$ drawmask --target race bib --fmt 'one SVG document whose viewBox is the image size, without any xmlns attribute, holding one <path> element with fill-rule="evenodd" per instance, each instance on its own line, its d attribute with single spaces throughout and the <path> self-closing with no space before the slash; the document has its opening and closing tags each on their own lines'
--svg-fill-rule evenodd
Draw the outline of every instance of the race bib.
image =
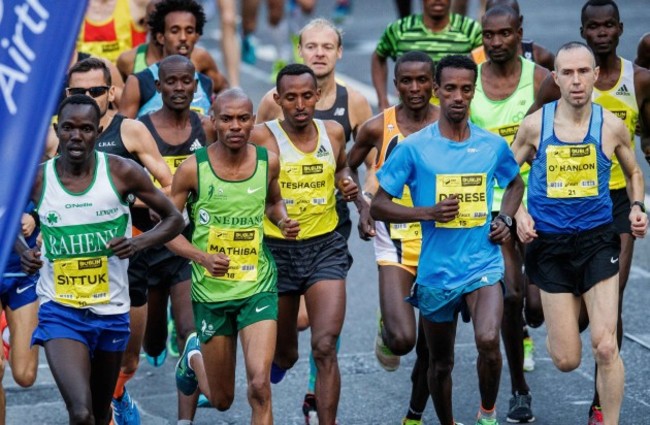
<svg viewBox="0 0 650 425">
<path fill-rule="evenodd" d="M 547 197 L 552 198 L 577 198 L 597 196 L 599 191 L 598 184 L 598 173 L 596 147 L 592 145 L 566 146 L 557 146 L 551 145 L 546 148 L 547 164 Z"/>
<path fill-rule="evenodd" d="M 389 225 L 390 234 L 390 238 L 394 240 L 414 240 L 421 239 L 422 235 L 421 226 L 419 222 L 413 222 L 411 223 L 393 223 Z M 404 186 L 403 193 L 401 198 L 393 198 L 393 202 L 397 204 L 412 207 L 413 205 L 412 198 L 408 186 Z"/>
<path fill-rule="evenodd" d="M 108 304 L 110 301 L 110 296 L 108 270 L 108 259 L 105 255 L 100 257 L 75 258 L 71 259 L 58 259 L 54 260 L 54 264 L 55 300 L 63 304 L 78 308 L 92 305 L 103 304 Z"/>
<path fill-rule="evenodd" d="M 236 281 L 257 281 L 260 243 L 259 229 L 222 229 L 210 227 L 207 253 L 212 254 L 221 253 L 226 255 L 230 258 L 230 262 L 228 272 L 223 276 L 219 277 L 220 279 Z M 206 269 L 205 274 L 210 275 Z"/>
<path fill-rule="evenodd" d="M 484 172 L 478 174 L 440 174 L 436 176 L 436 202 L 440 202 L 454 194 L 459 200 L 459 212 L 456 218 L 450 222 L 444 223 L 436 222 L 436 227 L 443 228 L 469 228 L 485 225 L 488 213 L 487 198 L 487 176 Z"/>
<path fill-rule="evenodd" d="M 188 155 L 180 155 L 178 156 L 163 156 L 163 158 L 170 170 L 173 177 L 182 162 L 190 156 Z M 152 180 L 155 186 L 159 188 L 161 187 L 160 182 L 158 181 L 152 176 Z"/>
</svg>

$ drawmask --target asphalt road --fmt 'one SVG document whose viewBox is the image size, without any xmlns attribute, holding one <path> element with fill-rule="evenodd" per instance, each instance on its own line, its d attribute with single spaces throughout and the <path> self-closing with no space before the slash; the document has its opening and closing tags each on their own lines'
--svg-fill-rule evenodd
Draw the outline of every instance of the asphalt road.
<svg viewBox="0 0 650 425">
<path fill-rule="evenodd" d="M 348 279 L 348 304 L 339 363 L 342 376 L 342 390 L 338 417 L 342 425 L 398 424 L 406 412 L 410 388 L 410 372 L 414 359 L 413 354 L 405 356 L 398 371 L 389 374 L 378 366 L 373 351 L 378 304 L 377 275 L 372 245 L 361 241 L 354 234 L 349 245 L 356 258 Z M 645 425 L 650 423 L 650 350 L 650 336 L 646 309 L 650 302 L 650 292 L 646 289 L 650 280 L 649 242 L 637 241 L 632 272 L 626 293 L 624 311 L 626 337 L 622 352 L 626 367 L 626 385 L 621 420 L 622 424 Z M 537 345 L 535 371 L 526 374 L 533 396 L 533 408 L 539 425 L 585 424 L 593 386 L 593 359 L 587 334 L 583 336 L 583 363 L 577 370 L 564 374 L 555 369 L 544 347 L 545 328 L 531 331 Z M 344 56 L 338 67 L 340 77 L 362 91 L 375 107 L 376 101 L 370 80 L 370 55 L 383 28 L 397 15 L 391 0 L 354 0 L 353 16 L 344 24 Z M 19 389 L 12 380 L 8 369 L 3 383 L 7 389 L 7 424 L 67 424 L 65 408 L 42 353 L 37 383 L 30 390 Z M 579 39 L 579 15 L 582 2 L 575 0 L 521 0 L 525 35 L 554 51 L 568 40 Z M 174 361 L 169 359 L 161 368 L 154 368 L 144 362 L 128 388 L 140 408 L 144 424 L 174 424 L 176 420 L 176 395 L 173 376 Z M 471 327 L 461 324 L 458 334 L 454 375 L 454 404 L 456 419 L 468 425 L 473 422 L 479 403 L 475 366 L 476 354 Z M 300 342 L 300 360 L 281 384 L 273 387 L 275 421 L 279 424 L 304 424 L 301 409 L 308 373 L 308 334 L 302 334 Z M 650 30 L 650 11 L 647 0 L 619 0 L 625 31 L 618 52 L 624 57 L 633 59 L 639 36 Z M 243 66 L 242 85 L 256 103 L 270 87 L 269 73 L 273 50 L 265 44 L 268 34 L 263 11 L 258 32 L 259 63 L 255 67 Z M 195 424 L 241 424 L 250 422 L 250 411 L 246 399 L 246 383 L 241 357 L 238 363 L 235 403 L 228 412 L 220 413 L 213 409 L 199 409 Z M 500 420 L 505 423 L 510 387 L 507 365 L 503 367 L 501 390 L 497 405 Z M 202 44 L 213 52 L 221 65 L 218 43 L 213 38 L 218 35 L 216 18 L 211 19 Z M 330 16 L 334 0 L 320 0 L 316 15 Z M 438 424 L 430 402 L 424 417 L 426 424 Z M 650 171 L 642 160 L 646 176 Z"/>
</svg>

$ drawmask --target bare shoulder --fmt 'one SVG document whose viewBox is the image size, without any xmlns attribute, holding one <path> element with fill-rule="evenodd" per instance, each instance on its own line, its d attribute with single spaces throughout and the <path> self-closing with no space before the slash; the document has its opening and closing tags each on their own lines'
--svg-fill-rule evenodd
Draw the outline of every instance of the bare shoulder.
<svg viewBox="0 0 650 425">
<path fill-rule="evenodd" d="M 345 132 L 343 126 L 339 123 L 333 120 L 323 120 L 324 125 L 330 139 L 334 138 L 338 140 L 344 144 L 346 143 L 345 136 Z"/>
<path fill-rule="evenodd" d="M 634 67 L 634 80 L 637 92 L 645 94 L 642 98 L 645 101 L 650 101 L 650 70 L 635 64 Z"/>
<path fill-rule="evenodd" d="M 261 123 L 275 119 L 279 119 L 283 118 L 282 108 L 276 103 L 274 98 L 274 94 L 276 94 L 276 90 L 277 89 L 273 88 L 266 93 L 262 98 L 257 109 L 256 120 L 257 123 Z"/>
<path fill-rule="evenodd" d="M 358 138 L 368 139 L 374 142 L 375 141 L 379 140 L 383 137 L 384 117 L 384 112 L 382 112 L 372 117 L 363 123 L 360 128 Z"/>
<path fill-rule="evenodd" d="M 550 71 L 546 68 L 540 65 L 536 64 L 535 63 L 534 76 L 534 88 L 535 92 L 537 92 L 543 81 L 550 75 Z"/>
<path fill-rule="evenodd" d="M 541 132 L 542 116 L 542 108 L 525 117 L 522 121 L 518 129 L 517 135 L 517 139 L 524 138 L 523 142 L 530 144 L 535 144 L 539 137 Z"/>
<path fill-rule="evenodd" d="M 140 121 L 135 119 L 125 118 L 122 122 L 120 130 L 123 137 L 125 136 L 129 137 L 146 135 L 146 134 L 150 133 L 145 124 Z"/>
<path fill-rule="evenodd" d="M 191 57 L 192 62 L 194 63 L 196 67 L 198 72 L 204 73 L 210 70 L 217 70 L 217 65 L 213 58 L 207 50 L 201 47 L 196 46 L 193 51 Z"/>
<path fill-rule="evenodd" d="M 349 104 L 351 113 L 360 112 L 363 110 L 367 110 L 369 113 L 368 115 L 362 122 L 366 120 L 371 114 L 371 108 L 369 103 L 367 99 L 357 90 L 349 86 L 345 86 L 348 92 Z"/>
<path fill-rule="evenodd" d="M 251 132 L 250 137 L 250 142 L 257 145 L 261 146 L 266 147 L 268 151 L 279 155 L 279 148 L 276 141 L 274 136 L 265 124 L 261 123 L 256 125 Z"/>
<path fill-rule="evenodd" d="M 116 62 L 116 65 L 124 80 L 126 80 L 126 78 L 133 70 L 134 65 L 137 52 L 137 47 L 126 51 L 120 54 Z"/>
<path fill-rule="evenodd" d="M 624 142 L 627 141 L 629 142 L 629 131 L 626 126 L 625 122 L 618 117 L 613 113 L 605 108 L 602 108 L 603 114 L 603 140 L 619 140 Z"/>
</svg>

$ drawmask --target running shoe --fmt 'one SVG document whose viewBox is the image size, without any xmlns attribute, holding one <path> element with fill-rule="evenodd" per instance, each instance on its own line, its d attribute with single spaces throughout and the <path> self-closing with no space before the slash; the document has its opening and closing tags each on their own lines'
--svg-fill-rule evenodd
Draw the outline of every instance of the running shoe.
<svg viewBox="0 0 650 425">
<path fill-rule="evenodd" d="M 400 356 L 394 355 L 391 351 L 385 344 L 382 337 L 383 329 L 383 321 L 381 317 L 379 317 L 378 331 L 375 342 L 375 351 L 376 357 L 379 363 L 385 370 L 390 372 L 395 371 L 399 368 L 400 364 Z"/>
<path fill-rule="evenodd" d="M 302 409 L 305 419 L 305 425 L 317 425 L 319 424 L 316 404 L 316 400 L 315 395 L 311 393 L 307 393 L 304 398 Z"/>
<path fill-rule="evenodd" d="M 193 351 L 200 351 L 200 344 L 196 332 L 192 332 L 188 337 L 182 354 L 177 363 L 175 372 L 176 386 L 183 394 L 188 396 L 192 394 L 197 390 L 198 382 L 195 372 L 190 367 L 188 354 Z"/>
<path fill-rule="evenodd" d="M 405 417 L 405 418 L 402 419 L 401 425 L 423 425 L 423 420 L 409 419 Z"/>
<path fill-rule="evenodd" d="M 120 399 L 113 398 L 111 403 L 113 411 L 113 418 L 115 425 L 140 425 L 141 421 L 139 411 L 136 404 L 131 398 L 125 386 L 124 388 L 124 393 Z"/>
<path fill-rule="evenodd" d="M 495 418 L 487 418 L 479 416 L 477 419 L 476 425 L 499 425 L 499 423 L 497 419 Z"/>
<path fill-rule="evenodd" d="M 199 408 L 211 408 L 212 406 L 210 402 L 205 395 L 201 393 L 199 396 L 198 400 L 197 405 Z"/>
<path fill-rule="evenodd" d="M 164 363 L 166 359 L 167 355 L 167 348 L 164 348 L 162 352 L 159 355 L 155 356 L 150 356 L 149 354 L 145 353 L 145 357 L 148 363 L 154 367 L 161 367 Z"/>
<path fill-rule="evenodd" d="M 6 315 L 3 310 L 0 316 L 0 336 L 2 340 L 4 359 L 8 361 L 10 352 L 10 337 L 9 332 L 8 323 L 6 319 Z"/>
<path fill-rule="evenodd" d="M 351 14 L 351 0 L 337 0 L 332 16 L 333 22 L 338 25 L 342 24 Z"/>
<path fill-rule="evenodd" d="M 528 423 L 536 421 L 531 408 L 532 398 L 530 394 L 523 395 L 517 392 L 510 398 L 509 405 L 509 411 L 507 417 L 507 422 L 512 423 Z"/>
<path fill-rule="evenodd" d="M 167 351 L 171 357 L 178 358 L 180 354 L 178 344 L 175 322 L 173 319 L 168 319 L 168 330 L 169 338 L 167 344 Z"/>
<path fill-rule="evenodd" d="M 603 425 L 604 421 L 602 411 L 600 407 L 598 406 L 592 406 L 590 410 L 589 416 L 588 425 Z"/>
<path fill-rule="evenodd" d="M 253 66 L 256 62 L 256 58 L 255 47 L 251 40 L 251 36 L 243 36 L 241 46 L 241 53 L 242 61 Z"/>
<path fill-rule="evenodd" d="M 534 352 L 535 349 L 533 340 L 531 336 L 524 338 L 523 343 L 524 353 L 524 357 L 523 370 L 527 372 L 533 371 L 535 367 Z"/>
<path fill-rule="evenodd" d="M 283 380 L 286 374 L 287 370 L 282 368 L 278 366 L 274 363 L 272 363 L 271 367 L 270 378 L 270 382 L 273 384 L 277 384 Z"/>
</svg>

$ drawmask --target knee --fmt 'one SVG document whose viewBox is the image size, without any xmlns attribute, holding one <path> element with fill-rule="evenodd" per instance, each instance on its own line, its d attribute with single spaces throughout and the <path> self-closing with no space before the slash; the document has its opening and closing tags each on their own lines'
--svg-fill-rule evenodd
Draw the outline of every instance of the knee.
<svg viewBox="0 0 650 425">
<path fill-rule="evenodd" d="M 184 347 L 184 344 L 190 334 L 195 331 L 195 327 L 194 323 L 187 323 L 187 324 L 176 322 L 176 329 L 178 337 L 182 342 Z"/>
<path fill-rule="evenodd" d="M 222 31 L 231 30 L 229 31 L 234 32 L 236 29 L 237 21 L 237 17 L 235 13 L 234 13 L 226 12 L 228 13 L 223 13 L 221 19 L 221 23 Z"/>
<path fill-rule="evenodd" d="M 509 288 L 504 297 L 504 310 L 507 312 L 513 314 L 507 314 L 508 316 L 519 315 L 520 317 L 523 303 L 523 294 L 521 290 L 515 289 L 512 290 Z"/>
<path fill-rule="evenodd" d="M 249 400 L 253 403 L 260 405 L 266 404 L 270 401 L 271 397 L 271 393 L 270 382 L 268 378 L 260 375 L 259 376 L 255 376 L 249 381 L 248 386 Z"/>
<path fill-rule="evenodd" d="M 447 358 L 445 359 L 440 359 L 432 360 L 429 366 L 430 372 L 436 380 L 441 380 L 446 378 L 451 375 L 454 367 L 454 358 Z"/>
<path fill-rule="evenodd" d="M 31 387 L 34 383 L 37 377 L 36 368 L 26 368 L 22 370 L 12 369 L 14 381 L 20 386 L 24 388 Z"/>
<path fill-rule="evenodd" d="M 605 366 L 613 363 L 618 357 L 618 347 L 617 342 L 615 337 L 607 337 L 609 338 L 604 338 L 597 342 L 593 344 L 594 355 L 596 362 L 599 366 Z"/>
<path fill-rule="evenodd" d="M 477 348 L 479 354 L 484 355 L 492 356 L 500 352 L 500 338 L 498 329 L 495 329 L 487 331 L 480 332 L 476 334 L 475 340 Z"/>
<path fill-rule="evenodd" d="M 277 351 L 274 359 L 274 363 L 281 368 L 287 370 L 292 368 L 299 359 L 299 354 L 297 349 L 288 349 L 290 350 Z"/>
<path fill-rule="evenodd" d="M 560 371 L 565 372 L 570 372 L 576 369 L 580 366 L 581 360 L 580 356 L 573 356 L 565 353 L 561 354 L 551 353 L 552 358 L 555 365 Z"/>
<path fill-rule="evenodd" d="M 80 407 L 71 407 L 69 410 L 69 416 L 70 424 L 79 425 L 87 425 L 94 424 L 94 418 L 91 411 L 86 407 L 78 406 Z"/>
<path fill-rule="evenodd" d="M 325 361 L 334 359 L 336 356 L 336 344 L 337 336 L 325 336 L 327 337 L 322 337 L 312 343 L 312 353 L 315 361 L 318 363 Z"/>
<path fill-rule="evenodd" d="M 404 333 L 398 333 L 396 334 L 391 334 L 387 335 L 387 345 L 393 354 L 400 356 L 406 355 L 412 350 L 415 344 L 415 336 Z"/>
<path fill-rule="evenodd" d="M 529 308 L 527 307 L 525 311 L 525 320 L 527 325 L 532 328 L 538 328 L 544 323 L 544 319 L 543 310 L 540 308 Z"/>
<path fill-rule="evenodd" d="M 219 411 L 222 412 L 226 411 L 231 407 L 234 400 L 234 393 L 231 391 L 227 392 L 223 392 L 219 393 L 215 392 L 214 393 L 210 400 L 211 404 Z"/>
</svg>

